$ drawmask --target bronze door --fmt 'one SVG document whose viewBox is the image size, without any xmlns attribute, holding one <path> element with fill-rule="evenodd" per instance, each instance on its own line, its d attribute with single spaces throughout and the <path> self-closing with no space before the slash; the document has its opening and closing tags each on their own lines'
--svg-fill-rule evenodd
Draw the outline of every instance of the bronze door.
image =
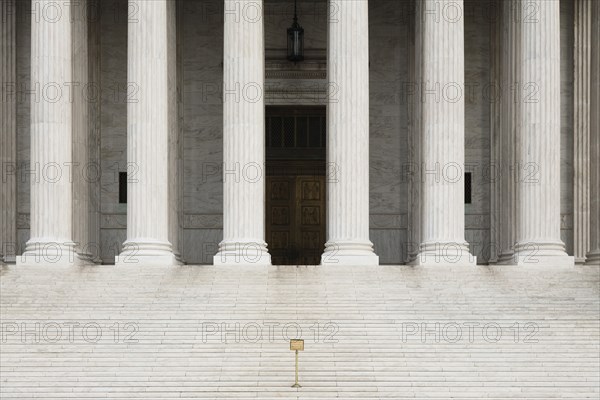
<svg viewBox="0 0 600 400">
<path fill-rule="evenodd" d="M 287 175 L 285 176 L 267 176 L 266 235 L 273 265 L 318 265 L 324 248 L 325 240 L 325 176 L 293 176 Z"/>
</svg>

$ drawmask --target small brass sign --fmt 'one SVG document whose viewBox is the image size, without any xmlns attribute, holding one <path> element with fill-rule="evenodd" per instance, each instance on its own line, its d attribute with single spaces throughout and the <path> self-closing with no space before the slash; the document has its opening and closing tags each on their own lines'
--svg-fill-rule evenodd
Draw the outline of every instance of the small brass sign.
<svg viewBox="0 0 600 400">
<path fill-rule="evenodd" d="M 290 350 L 295 351 L 295 382 L 293 386 L 292 384 L 292 388 L 301 388 L 301 385 L 299 384 L 298 375 L 298 369 L 299 371 L 298 362 L 298 351 L 304 351 L 304 340 L 302 339 L 291 339 L 290 342 Z"/>
<path fill-rule="evenodd" d="M 290 342 L 290 350 L 294 351 L 304 351 L 304 340 L 302 339 L 291 339 Z"/>
</svg>

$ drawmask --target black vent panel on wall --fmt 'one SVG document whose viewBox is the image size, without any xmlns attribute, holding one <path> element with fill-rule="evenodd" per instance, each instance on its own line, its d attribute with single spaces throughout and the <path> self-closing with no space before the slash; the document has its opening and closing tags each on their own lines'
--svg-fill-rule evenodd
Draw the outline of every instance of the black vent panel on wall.
<svg viewBox="0 0 600 400">
<path fill-rule="evenodd" d="M 465 200 L 465 204 L 471 204 L 472 202 L 472 173 L 468 172 L 466 173 L 465 174 L 465 181 L 464 185 L 465 195 L 464 194 Z"/>
<path fill-rule="evenodd" d="M 126 204 L 127 202 L 127 172 L 119 172 L 119 203 L 122 204 Z"/>
</svg>

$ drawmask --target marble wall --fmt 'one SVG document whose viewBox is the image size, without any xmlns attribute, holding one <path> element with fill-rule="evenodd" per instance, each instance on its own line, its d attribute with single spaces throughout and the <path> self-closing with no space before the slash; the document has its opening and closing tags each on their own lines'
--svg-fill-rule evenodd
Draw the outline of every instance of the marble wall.
<svg viewBox="0 0 600 400">
<path fill-rule="evenodd" d="M 100 124 L 101 128 L 100 151 L 101 180 L 100 195 L 100 225 L 101 229 L 100 238 L 101 258 L 104 263 L 113 263 L 115 255 L 120 253 L 122 244 L 126 238 L 127 204 L 119 204 L 119 172 L 127 172 L 127 48 L 127 2 L 122 0 L 111 0 L 101 3 L 100 22 L 100 72 L 101 98 Z"/>
<path fill-rule="evenodd" d="M 491 71 L 491 23 L 497 16 L 491 1 L 482 1 L 466 0 L 465 5 L 465 171 L 472 173 L 472 204 L 465 204 L 465 237 L 470 246 L 471 253 L 476 256 L 478 263 L 486 263 L 489 258 L 490 226 L 490 110 L 491 102 L 496 101 L 490 93 Z"/>
<path fill-rule="evenodd" d="M 190 264 L 210 264 L 222 235 L 222 104 L 223 0 L 185 1 L 179 2 L 180 66 L 183 96 L 182 111 L 183 159 L 183 257 Z M 409 179 L 402 173 L 408 162 L 408 107 L 410 25 L 412 14 L 409 0 L 378 0 L 370 2 L 370 86 L 371 98 L 370 187 L 371 237 L 382 264 L 401 264 L 406 259 Z M 112 263 L 126 236 L 126 204 L 118 204 L 118 173 L 127 171 L 126 149 L 127 111 L 127 0 L 108 0 L 103 2 L 100 15 L 101 45 L 100 75 L 101 79 L 101 258 L 104 263 Z M 473 174 L 473 203 L 465 206 L 467 239 L 479 262 L 486 262 L 489 248 L 490 206 L 489 162 L 490 100 L 490 20 L 496 16 L 488 1 L 465 0 L 465 8 L 466 154 L 467 170 Z M 572 0 L 561 0 L 562 77 L 563 81 L 561 206 L 563 217 L 563 238 L 572 252 L 572 83 L 573 11 Z M 300 22 L 306 30 L 306 50 L 317 58 L 325 53 L 327 25 L 325 0 L 302 0 L 299 5 Z M 265 46 L 268 54 L 276 54 L 285 48 L 285 30 L 291 23 L 293 1 L 265 0 Z M 282 87 L 293 82 L 299 94 L 294 103 L 307 104 L 322 103 L 322 99 L 306 97 L 306 92 L 317 91 L 325 81 L 316 74 L 304 79 L 272 77 L 267 72 L 267 85 Z M 26 167 L 29 157 L 29 97 L 25 92 L 18 106 L 18 158 Z M 29 71 L 29 38 L 30 24 L 24 12 L 18 22 L 18 79 L 27 82 Z M 29 185 L 28 179 L 18 179 L 19 233 L 21 250 L 28 237 Z M 283 103 L 273 90 L 266 95 L 270 104 Z M 278 68 L 277 65 L 267 63 L 267 68 Z"/>
<path fill-rule="evenodd" d="M 376 252 L 380 257 L 380 263 L 399 263 L 406 259 L 407 244 L 409 178 L 402 172 L 409 162 L 408 141 L 408 122 L 410 83 L 410 62 L 409 50 L 411 41 L 410 28 L 411 12 L 412 8 L 410 2 L 384 1 L 386 2 L 370 2 L 369 12 L 370 36 L 370 176 L 370 233 Z"/>
<path fill-rule="evenodd" d="M 223 112 L 222 108 L 223 44 L 223 8 L 220 1 L 196 2 L 185 1 L 180 4 L 181 8 L 179 28 L 183 40 L 180 47 L 183 73 L 183 139 L 184 178 L 183 199 L 184 221 L 183 256 L 187 262 L 204 263 L 212 263 L 212 256 L 218 251 L 218 244 L 222 237 L 222 209 L 223 196 L 222 179 L 220 174 L 222 159 L 222 124 Z"/>
</svg>

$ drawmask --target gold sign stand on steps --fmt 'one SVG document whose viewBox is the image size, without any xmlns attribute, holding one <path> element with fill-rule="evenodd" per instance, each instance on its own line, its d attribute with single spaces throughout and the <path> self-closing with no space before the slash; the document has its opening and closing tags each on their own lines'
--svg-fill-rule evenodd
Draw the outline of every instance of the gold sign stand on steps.
<svg viewBox="0 0 600 400">
<path fill-rule="evenodd" d="M 290 350 L 294 350 L 295 352 L 295 384 L 290 387 L 295 388 L 299 388 L 303 387 L 299 384 L 298 377 L 298 371 L 299 367 L 298 362 L 298 352 L 304 350 L 304 340 L 300 339 L 291 339 L 290 342 Z"/>
</svg>

